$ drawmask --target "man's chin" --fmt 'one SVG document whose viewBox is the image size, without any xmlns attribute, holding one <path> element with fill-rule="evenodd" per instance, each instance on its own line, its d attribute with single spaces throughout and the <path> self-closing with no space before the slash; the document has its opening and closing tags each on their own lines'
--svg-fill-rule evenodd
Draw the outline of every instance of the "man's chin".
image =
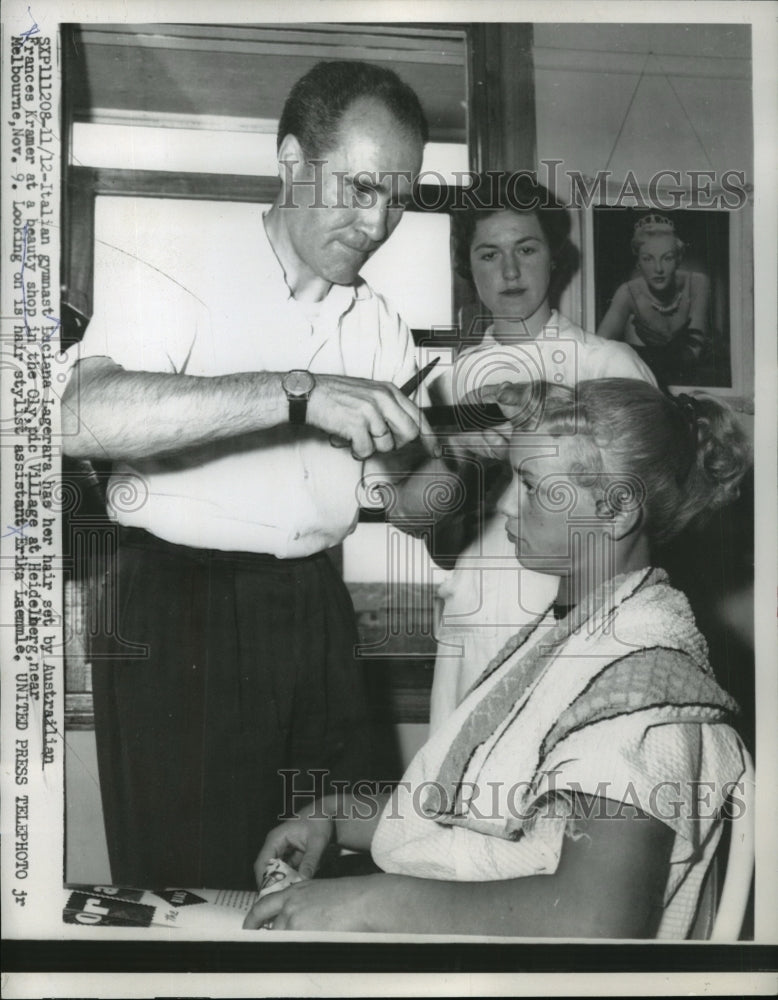
<svg viewBox="0 0 778 1000">
<path fill-rule="evenodd" d="M 328 276 L 328 280 L 334 285 L 349 286 L 355 285 L 359 277 L 359 272 L 357 271 L 347 275 Z"/>
<path fill-rule="evenodd" d="M 359 277 L 359 273 L 365 261 L 361 261 L 358 265 L 342 266 L 329 268 L 324 278 L 333 284 L 347 286 L 355 285 Z"/>
</svg>

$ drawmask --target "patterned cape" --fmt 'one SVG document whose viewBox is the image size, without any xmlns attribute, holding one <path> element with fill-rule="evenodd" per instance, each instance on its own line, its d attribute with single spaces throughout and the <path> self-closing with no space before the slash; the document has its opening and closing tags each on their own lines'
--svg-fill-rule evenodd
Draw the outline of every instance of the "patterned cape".
<svg viewBox="0 0 778 1000">
<path fill-rule="evenodd" d="M 608 581 L 595 603 L 597 610 L 587 618 L 574 612 L 559 623 L 549 611 L 518 633 L 486 669 L 454 714 L 436 731 L 411 764 L 377 828 L 371 851 L 383 869 L 426 877 L 476 881 L 555 872 L 567 824 L 567 813 L 557 805 L 571 790 L 634 805 L 671 826 L 675 835 L 665 899 L 669 914 L 663 936 L 682 937 L 692 917 L 700 884 L 720 835 L 720 808 L 744 770 L 740 740 L 728 722 L 738 708 L 711 675 L 706 648 L 684 595 L 671 587 L 664 572 L 649 568 Z"/>
</svg>

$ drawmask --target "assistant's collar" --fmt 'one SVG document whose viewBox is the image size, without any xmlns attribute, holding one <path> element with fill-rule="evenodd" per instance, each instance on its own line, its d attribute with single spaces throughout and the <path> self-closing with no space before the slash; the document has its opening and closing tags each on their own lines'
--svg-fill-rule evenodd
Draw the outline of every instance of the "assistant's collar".
<svg viewBox="0 0 778 1000">
<path fill-rule="evenodd" d="M 554 308 L 550 314 L 548 319 L 536 336 L 527 336 L 526 341 L 535 341 L 544 339 L 545 330 L 558 330 L 560 325 L 558 311 Z M 489 346 L 490 347 L 498 346 L 502 347 L 506 346 L 503 342 L 497 341 L 494 335 L 494 325 L 490 324 L 485 331 L 479 347 Z M 521 342 L 523 338 L 517 338 L 517 342 Z"/>
</svg>

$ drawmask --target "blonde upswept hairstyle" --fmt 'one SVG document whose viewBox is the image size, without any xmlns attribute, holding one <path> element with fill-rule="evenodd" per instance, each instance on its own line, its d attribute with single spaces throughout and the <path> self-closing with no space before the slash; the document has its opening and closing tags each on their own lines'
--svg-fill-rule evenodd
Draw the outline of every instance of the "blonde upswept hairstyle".
<svg viewBox="0 0 778 1000">
<path fill-rule="evenodd" d="M 651 541 L 662 544 L 692 523 L 700 524 L 717 509 L 737 499 L 740 483 L 751 463 L 751 450 L 747 437 L 729 407 L 709 395 L 671 396 L 645 382 L 620 377 L 582 381 L 574 390 L 548 384 L 540 397 L 540 413 L 533 432 L 572 438 L 577 460 L 575 474 L 591 474 L 589 484 L 613 510 L 639 504 L 643 510 L 644 527 Z M 499 401 L 510 402 L 508 386 Z"/>
</svg>

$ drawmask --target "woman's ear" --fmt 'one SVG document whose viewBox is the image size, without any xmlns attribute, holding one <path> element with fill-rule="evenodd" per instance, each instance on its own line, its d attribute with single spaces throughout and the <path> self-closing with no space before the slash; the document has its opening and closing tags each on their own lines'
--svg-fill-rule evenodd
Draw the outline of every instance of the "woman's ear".
<svg viewBox="0 0 778 1000">
<path fill-rule="evenodd" d="M 640 530 L 643 523 L 643 508 L 639 504 L 626 509 L 617 511 L 615 515 L 615 536 L 616 540 L 620 540 Z"/>
<path fill-rule="evenodd" d="M 630 505 L 624 509 L 613 508 L 603 497 L 596 501 L 595 511 L 598 517 L 612 522 L 614 526 L 614 540 L 619 540 L 633 533 L 641 527 L 643 520 L 643 510 L 640 504 Z"/>
</svg>

